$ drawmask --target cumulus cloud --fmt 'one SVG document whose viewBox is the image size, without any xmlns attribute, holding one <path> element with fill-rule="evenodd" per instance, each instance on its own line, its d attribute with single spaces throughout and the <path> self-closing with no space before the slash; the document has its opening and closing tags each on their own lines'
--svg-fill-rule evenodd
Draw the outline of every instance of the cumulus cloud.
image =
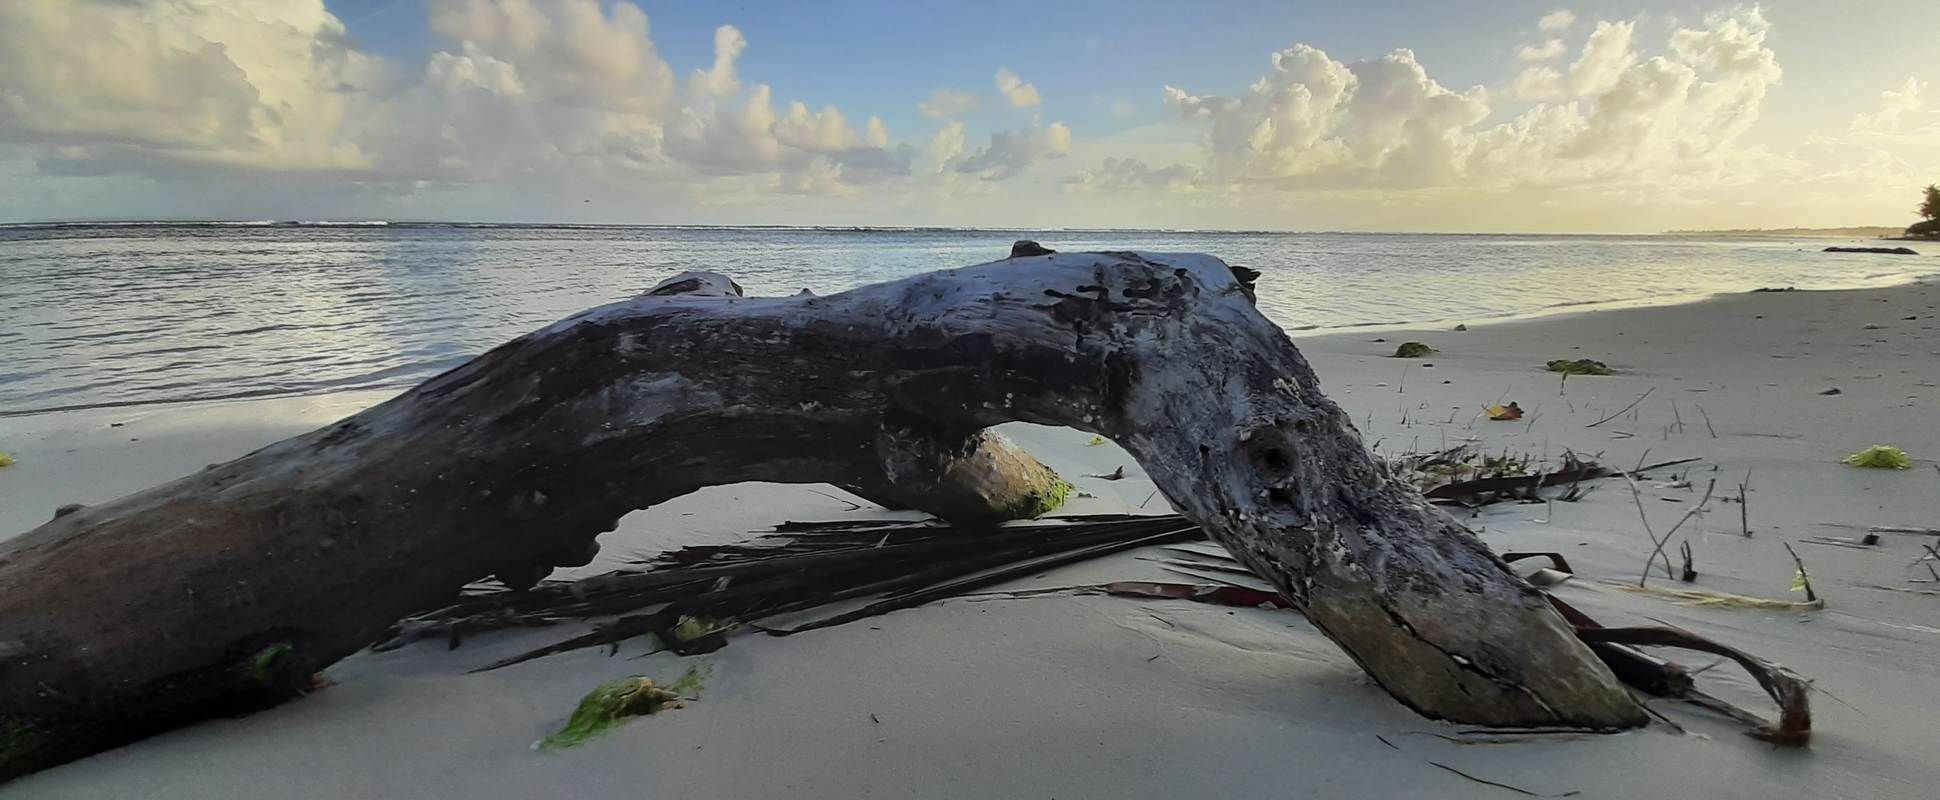
<svg viewBox="0 0 1940 800">
<path fill-rule="evenodd" d="M 1131 102 L 1121 100 L 1112 102 L 1109 107 L 1109 113 L 1116 118 L 1127 118 L 1133 116 L 1137 113 L 1137 105 Z"/>
<path fill-rule="evenodd" d="M 1916 119 L 1924 107 L 1923 93 L 1929 84 L 1914 77 L 1909 77 L 1898 87 L 1881 92 L 1880 111 L 1873 113 L 1863 113 L 1856 116 L 1849 126 L 1851 131 L 1856 134 L 1892 135 L 1901 133 L 1909 127 L 1910 118 Z M 1940 136 L 1940 122 L 1935 122 L 1931 129 Z"/>
<path fill-rule="evenodd" d="M 972 93 L 944 88 L 940 88 L 931 92 L 930 97 L 926 100 L 918 103 L 919 110 L 926 115 L 938 119 L 950 119 L 975 109 L 978 103 L 977 97 Z"/>
<path fill-rule="evenodd" d="M 425 15 L 436 45 L 419 75 L 356 49 L 321 0 L 10 0 L 0 3 L 0 142 L 27 149 L 46 171 L 68 174 L 130 172 L 162 177 L 212 167 L 306 172 L 361 181 L 465 183 L 500 181 L 636 180 L 644 182 L 765 174 L 770 184 L 802 191 L 883 181 L 909 174 L 914 148 L 893 144 L 884 122 L 871 116 L 859 129 L 839 108 L 794 102 L 780 109 L 766 84 L 745 85 L 736 64 L 750 43 L 733 25 L 715 30 L 713 64 L 690 74 L 683 90 L 655 45 L 646 14 L 633 3 L 586 0 L 426 0 Z"/>
<path fill-rule="evenodd" d="M 1511 91 L 1521 99 L 1550 100 L 1566 97 L 1592 95 L 1608 89 L 1622 74 L 1636 63 L 1637 56 L 1632 46 L 1635 30 L 1635 22 L 1621 21 L 1617 22 L 1598 22 L 1577 60 L 1564 73 L 1547 66 L 1532 67 L 1524 70 L 1513 81 Z"/>
<path fill-rule="evenodd" d="M 1361 182 L 1415 184 L 1440 180 L 1457 158 L 1464 129 L 1487 116 L 1486 92 L 1478 87 L 1458 94 L 1432 80 L 1410 50 L 1398 50 L 1380 58 L 1345 64 L 1310 46 L 1299 44 L 1272 55 L 1273 70 L 1238 96 L 1197 96 L 1172 86 L 1165 89 L 1166 100 L 1183 118 L 1204 126 L 1212 175 L 1231 181 L 1302 179 L 1314 184 Z"/>
<path fill-rule="evenodd" d="M 1576 15 L 1568 9 L 1558 9 L 1547 14 L 1540 18 L 1538 26 L 1542 31 L 1553 32 L 1565 30 L 1573 26 L 1576 20 Z"/>
<path fill-rule="evenodd" d="M 1038 106 L 1041 102 L 1041 97 L 1034 85 L 1024 82 L 1019 76 L 1007 69 L 1000 68 L 995 75 L 995 85 L 1012 108 L 1026 108 Z"/>
<path fill-rule="evenodd" d="M 1070 128 L 1061 122 L 1053 122 L 1046 126 L 1034 126 L 1028 129 L 993 133 L 987 144 L 973 153 L 955 160 L 951 167 L 958 173 L 973 175 L 987 181 L 1005 180 L 1020 174 L 1037 161 L 1062 158 L 1069 152 L 1072 138 Z"/>
<path fill-rule="evenodd" d="M 1516 55 L 1519 60 L 1530 61 L 1546 61 L 1559 57 L 1567 52 L 1567 47 L 1564 41 L 1560 39 L 1550 39 L 1540 45 L 1528 45 L 1518 48 Z"/>
<path fill-rule="evenodd" d="M 1492 113 L 1487 92 L 1480 87 L 1458 92 L 1439 85 L 1409 51 L 1398 50 L 1381 58 L 1343 64 L 1312 46 L 1298 45 L 1272 56 L 1273 70 L 1238 96 L 1199 96 L 1168 86 L 1166 100 L 1181 116 L 1203 128 L 1209 179 L 1233 183 L 1265 183 L 1310 188 L 1366 188 L 1492 187 L 1593 182 L 1680 183 L 1701 175 L 1718 178 L 1762 157 L 1736 145 L 1759 114 L 1766 92 L 1782 75 L 1775 56 L 1765 42 L 1769 27 L 1758 8 L 1742 8 L 1708 17 L 1704 26 L 1674 31 L 1663 54 L 1643 60 L 1633 47 L 1632 22 L 1599 22 L 1567 73 L 1544 66 L 1525 71 L 1512 90 L 1519 96 L 1546 99 L 1506 122 L 1483 125 Z"/>
<path fill-rule="evenodd" d="M 153 164 L 173 168 L 189 165 L 299 169 L 357 169 L 370 165 L 370 155 L 348 139 L 359 122 L 358 96 L 384 81 L 382 65 L 348 47 L 341 24 L 315 0 L 265 0 L 242 7 L 184 1 L 165 3 L 73 2 L 66 0 L 11 0 L 0 4 L 0 140 L 59 143 L 64 158 Z"/>
</svg>

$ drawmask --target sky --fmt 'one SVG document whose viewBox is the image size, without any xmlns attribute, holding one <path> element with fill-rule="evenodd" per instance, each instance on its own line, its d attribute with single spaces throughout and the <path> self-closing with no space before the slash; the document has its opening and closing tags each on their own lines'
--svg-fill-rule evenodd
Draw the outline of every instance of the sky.
<svg viewBox="0 0 1940 800">
<path fill-rule="evenodd" d="M 1940 69 L 1928 31 L 1940 30 L 1940 4 L 1931 0 L 1774 0 L 1761 5 L 1678 2 L 1149 2 L 681 2 L 598 0 L 0 0 L 0 222 L 82 219 L 356 219 L 638 223 L 1432 231 L 1645 232 L 1669 229 L 1910 224 L 1920 185 L 1940 181 Z"/>
</svg>

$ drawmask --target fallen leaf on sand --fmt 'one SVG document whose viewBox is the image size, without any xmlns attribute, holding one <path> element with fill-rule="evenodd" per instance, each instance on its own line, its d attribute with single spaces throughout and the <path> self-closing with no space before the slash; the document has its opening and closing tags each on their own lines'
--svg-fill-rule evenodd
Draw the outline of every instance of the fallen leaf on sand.
<svg viewBox="0 0 1940 800">
<path fill-rule="evenodd" d="M 1491 420 L 1503 421 L 1518 420 L 1523 417 L 1523 411 L 1515 402 L 1511 402 L 1506 405 L 1497 405 L 1488 407 L 1485 411 Z"/>
</svg>

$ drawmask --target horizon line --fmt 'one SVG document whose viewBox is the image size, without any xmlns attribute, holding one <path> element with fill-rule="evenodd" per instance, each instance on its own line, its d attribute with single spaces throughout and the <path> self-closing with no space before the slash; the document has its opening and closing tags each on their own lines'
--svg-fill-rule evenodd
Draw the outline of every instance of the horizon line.
<svg viewBox="0 0 1940 800">
<path fill-rule="evenodd" d="M 1285 235 L 1359 234 L 1370 235 L 1526 236 L 1643 236 L 1725 234 L 1781 234 L 1793 232 L 1863 229 L 1902 230 L 1898 225 L 1852 225 L 1813 227 L 1690 229 L 1647 231 L 1461 231 L 1352 229 L 1313 230 L 1240 228 L 1054 227 L 963 225 L 877 225 L 749 223 L 650 223 L 434 220 L 430 219 L 322 219 L 318 220 L 174 219 L 132 219 L 73 219 L 0 222 L 0 228 L 34 228 L 144 226 L 281 227 L 350 227 L 429 226 L 522 228 L 713 229 L 857 231 L 939 231 L 1230 234 Z"/>
</svg>

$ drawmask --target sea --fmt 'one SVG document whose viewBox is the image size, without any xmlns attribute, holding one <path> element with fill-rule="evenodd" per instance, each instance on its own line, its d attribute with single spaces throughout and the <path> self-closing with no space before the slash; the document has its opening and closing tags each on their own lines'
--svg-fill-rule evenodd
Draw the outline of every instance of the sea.
<svg viewBox="0 0 1940 800">
<path fill-rule="evenodd" d="M 1473 235 L 1122 230 L 517 225 L 430 223 L 157 223 L 0 225 L 0 417 L 85 408 L 406 387 L 463 362 L 501 342 L 588 307 L 626 298 L 681 270 L 710 270 L 728 274 L 753 294 L 830 293 L 927 271 L 1003 259 L 1014 240 L 1030 239 L 1059 250 L 1194 251 L 1260 270 L 1259 305 L 1270 318 L 1297 335 L 1359 326 L 1472 323 L 1612 305 L 1672 304 L 1763 287 L 1819 289 L 1893 285 L 1940 272 L 1935 257 L 1823 254 L 1828 239 L 1697 235 Z"/>
</svg>

